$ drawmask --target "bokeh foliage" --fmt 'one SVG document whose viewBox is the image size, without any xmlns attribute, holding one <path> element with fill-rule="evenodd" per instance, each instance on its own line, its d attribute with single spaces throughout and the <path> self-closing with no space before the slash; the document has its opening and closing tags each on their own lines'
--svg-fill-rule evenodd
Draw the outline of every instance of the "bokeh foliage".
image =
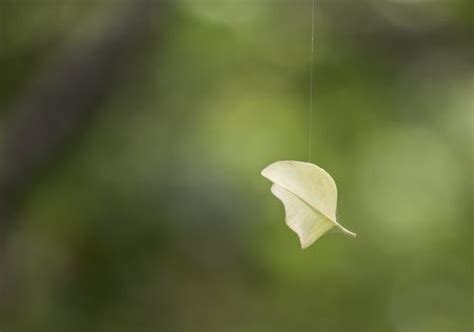
<svg viewBox="0 0 474 332">
<path fill-rule="evenodd" d="M 0 330 L 5 331 L 46 331 L 67 329 L 94 331 L 196 330 L 203 331 L 328 331 L 459 332 L 473 329 L 472 154 L 474 69 L 472 59 L 472 5 L 470 0 L 392 1 L 316 0 L 315 105 L 312 126 L 312 160 L 334 176 L 339 188 L 339 219 L 358 234 L 356 241 L 331 233 L 306 250 L 300 251 L 296 237 L 283 223 L 283 207 L 269 192 L 270 184 L 259 175 L 260 170 L 274 160 L 307 158 L 311 20 L 311 2 L 283 0 L 176 0 L 163 7 L 151 4 L 149 34 L 141 40 L 138 54 L 128 63 L 113 90 L 94 105 L 94 114 L 73 139 L 68 138 L 56 156 L 30 179 L 15 210 L 14 223 L 7 235 L 9 289 L 0 300 Z M 63 45 L 94 36 L 123 4 L 117 1 L 24 1 L 2 0 L 0 7 L 0 88 L 1 134 L 8 131 L 8 119 L 14 114 L 16 102 Z"/>
</svg>

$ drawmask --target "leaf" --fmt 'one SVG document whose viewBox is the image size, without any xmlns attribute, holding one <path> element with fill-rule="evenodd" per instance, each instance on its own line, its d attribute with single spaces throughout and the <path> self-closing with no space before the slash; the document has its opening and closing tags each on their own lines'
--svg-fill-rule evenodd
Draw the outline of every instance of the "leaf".
<svg viewBox="0 0 474 332">
<path fill-rule="evenodd" d="M 319 238 L 332 228 L 336 227 L 346 234 L 355 238 L 356 234 L 348 230 L 336 221 L 337 195 L 337 190 L 335 182 L 329 174 L 321 168 L 313 164 L 299 161 L 279 161 L 270 165 L 263 170 L 261 174 L 274 183 L 271 189 L 272 193 L 282 202 L 285 208 L 286 218 L 286 224 L 298 235 L 302 248 L 307 248 Z"/>
</svg>

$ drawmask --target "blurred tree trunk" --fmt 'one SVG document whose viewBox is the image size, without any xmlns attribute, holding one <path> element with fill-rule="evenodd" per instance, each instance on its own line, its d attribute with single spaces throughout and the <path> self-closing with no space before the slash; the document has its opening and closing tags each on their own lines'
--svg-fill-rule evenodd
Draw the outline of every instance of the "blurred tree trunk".
<svg viewBox="0 0 474 332">
<path fill-rule="evenodd" d="M 70 41 L 54 54 L 53 59 L 20 98 L 9 113 L 12 117 L 6 121 L 6 131 L 0 156 L 0 284 L 0 289 L 4 289 L 7 261 L 6 245 L 8 231 L 13 224 L 15 207 L 28 185 L 41 169 L 47 166 L 53 157 L 64 147 L 67 140 L 72 138 L 96 109 L 95 105 L 110 91 L 121 76 L 128 64 L 149 36 L 151 13 L 154 19 L 162 19 L 165 1 L 137 0 L 130 0 L 119 5 L 115 3 L 113 8 L 120 8 L 115 15 L 109 15 L 103 27 L 93 31 L 93 35 L 83 33 Z"/>
</svg>

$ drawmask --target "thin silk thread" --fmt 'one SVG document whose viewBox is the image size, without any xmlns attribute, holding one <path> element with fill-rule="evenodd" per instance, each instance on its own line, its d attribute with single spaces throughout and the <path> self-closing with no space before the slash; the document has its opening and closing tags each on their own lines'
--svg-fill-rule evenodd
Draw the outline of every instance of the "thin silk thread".
<svg viewBox="0 0 474 332">
<path fill-rule="evenodd" d="M 314 46 L 314 36 L 315 14 L 315 0 L 312 0 L 312 9 L 311 32 L 311 48 L 310 71 L 310 90 L 309 113 L 308 136 L 308 161 L 311 162 L 312 139 L 312 123 L 313 101 L 313 80 Z"/>
</svg>

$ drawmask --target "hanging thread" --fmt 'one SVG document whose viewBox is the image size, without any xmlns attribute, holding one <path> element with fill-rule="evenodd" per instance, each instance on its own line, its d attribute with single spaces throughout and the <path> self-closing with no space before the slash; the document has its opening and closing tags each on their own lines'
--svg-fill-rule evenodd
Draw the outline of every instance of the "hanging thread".
<svg viewBox="0 0 474 332">
<path fill-rule="evenodd" d="M 315 0 L 312 0 L 312 4 L 311 35 L 311 48 L 310 71 L 310 90 L 309 113 L 308 136 L 308 162 L 312 161 L 311 160 L 312 140 L 312 123 L 313 101 L 313 74 L 314 52 L 314 36 L 315 14 Z"/>
</svg>

